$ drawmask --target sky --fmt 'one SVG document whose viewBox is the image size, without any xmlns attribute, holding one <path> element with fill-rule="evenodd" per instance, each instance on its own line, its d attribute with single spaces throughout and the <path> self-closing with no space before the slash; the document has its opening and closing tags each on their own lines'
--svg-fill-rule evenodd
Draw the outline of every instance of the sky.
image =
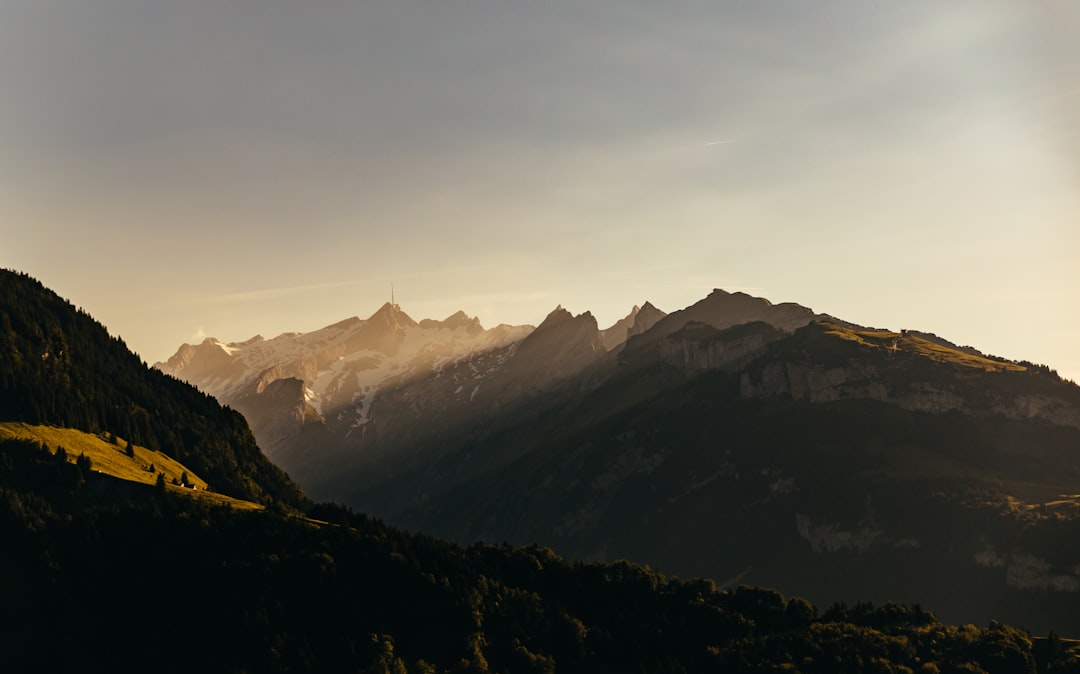
<svg viewBox="0 0 1080 674">
<path fill-rule="evenodd" d="M 444 318 L 459 309 L 492 324 L 537 324 L 557 305 L 594 313 L 603 329 L 646 300 L 668 312 L 685 307 L 717 288 L 798 303 L 866 326 L 925 330 L 994 355 L 1043 363 L 1080 381 L 1080 4 L 1070 0 L 751 1 L 377 0 L 184 0 L 0 0 L 0 266 L 27 272 L 94 316 L 149 362 L 166 359 L 184 342 L 313 330 L 353 315 L 368 317 L 391 296 L 414 318 Z"/>
</svg>

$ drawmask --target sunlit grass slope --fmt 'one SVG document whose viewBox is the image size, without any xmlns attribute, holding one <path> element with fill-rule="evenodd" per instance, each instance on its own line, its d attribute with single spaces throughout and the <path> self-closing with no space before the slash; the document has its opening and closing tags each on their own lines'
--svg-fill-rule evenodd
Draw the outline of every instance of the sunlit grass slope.
<svg viewBox="0 0 1080 674">
<path fill-rule="evenodd" d="M 906 331 L 899 333 L 886 330 L 858 329 L 827 322 L 822 324 L 826 329 L 826 334 L 865 346 L 880 348 L 893 352 L 905 352 L 921 356 L 938 362 L 990 371 L 1026 371 L 1025 366 L 1007 361 L 988 357 L 966 348 L 957 348 L 947 344 L 942 340 L 935 341 L 931 336 Z"/>
<path fill-rule="evenodd" d="M 0 422 L 0 439 L 22 439 L 44 444 L 54 454 L 59 446 L 64 448 L 69 462 L 75 462 L 80 454 L 85 454 L 92 462 L 92 470 L 125 480 L 153 485 L 157 480 L 158 473 L 164 474 L 167 488 L 199 498 L 246 509 L 262 509 L 260 505 L 209 491 L 207 482 L 188 467 L 166 455 L 137 445 L 132 446 L 132 457 L 127 454 L 127 440 L 117 437 L 114 442 L 100 436 L 73 429 L 13 422 Z M 173 483 L 181 481 L 186 472 L 186 487 Z"/>
</svg>

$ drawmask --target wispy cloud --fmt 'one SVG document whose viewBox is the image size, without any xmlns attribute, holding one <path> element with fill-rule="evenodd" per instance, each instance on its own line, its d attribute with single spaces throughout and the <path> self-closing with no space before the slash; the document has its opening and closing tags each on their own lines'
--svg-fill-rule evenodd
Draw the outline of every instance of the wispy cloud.
<svg viewBox="0 0 1080 674">
<path fill-rule="evenodd" d="M 206 295 L 188 296 L 180 300 L 180 304 L 222 304 L 244 302 L 274 300 L 336 288 L 383 284 L 388 295 L 391 283 L 431 277 L 450 278 L 465 272 L 508 270 L 514 268 L 508 261 L 488 264 L 434 267 L 430 269 L 397 274 L 385 274 L 356 279 L 303 284 Z"/>
<path fill-rule="evenodd" d="M 247 301 L 272 300 L 304 293 L 332 288 L 351 286 L 370 283 L 371 279 L 297 285 L 293 286 L 263 289 L 190 298 L 183 303 L 189 304 L 204 303 L 227 303 Z"/>
</svg>

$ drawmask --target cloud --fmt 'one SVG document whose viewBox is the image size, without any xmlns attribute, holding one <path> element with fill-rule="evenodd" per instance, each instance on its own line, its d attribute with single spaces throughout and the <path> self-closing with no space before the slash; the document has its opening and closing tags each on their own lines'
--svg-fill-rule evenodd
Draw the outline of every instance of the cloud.
<svg viewBox="0 0 1080 674">
<path fill-rule="evenodd" d="M 322 290 L 332 288 L 357 285 L 370 282 L 370 280 L 355 280 L 349 281 L 331 282 L 290 286 L 223 294 L 214 296 L 205 296 L 191 299 L 186 303 L 227 303 L 247 301 L 272 300 L 312 291 Z"/>
</svg>

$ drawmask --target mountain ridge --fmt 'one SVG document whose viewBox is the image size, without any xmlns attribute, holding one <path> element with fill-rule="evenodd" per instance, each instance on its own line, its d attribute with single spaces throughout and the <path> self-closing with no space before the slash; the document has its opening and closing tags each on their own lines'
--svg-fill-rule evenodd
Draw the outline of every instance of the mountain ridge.
<svg viewBox="0 0 1080 674">
<path fill-rule="evenodd" d="M 717 289 L 691 306 L 665 314 L 646 303 L 624 320 L 626 339 L 611 346 L 589 312 L 574 316 L 559 305 L 536 328 L 487 350 L 462 350 L 430 367 L 403 368 L 365 390 L 362 416 L 347 404 L 321 406 L 322 422 L 301 424 L 298 392 L 285 411 L 263 410 L 270 418 L 294 420 L 289 470 L 321 498 L 337 499 L 403 526 L 467 543 L 479 539 L 550 545 L 585 560 L 636 559 L 674 573 L 776 586 L 821 602 L 866 597 L 866 591 L 935 604 L 955 620 L 982 620 L 991 602 L 1003 602 L 1016 620 L 1080 619 L 1069 606 L 1074 586 L 1080 591 L 1080 551 L 1049 538 L 1018 533 L 1020 513 L 1053 512 L 1065 528 L 1080 526 L 1080 473 L 1080 389 L 1046 368 L 985 355 L 927 332 L 868 328 L 791 302 L 780 303 Z M 950 593 L 949 587 L 970 587 L 974 577 L 988 588 L 986 604 Z M 944 522 L 963 522 L 982 537 L 958 547 Z M 743 540 L 737 553 L 707 541 Z M 921 525 L 906 521 L 901 512 L 922 512 Z M 1050 588 L 1060 593 L 1036 601 L 1031 593 Z M 1043 531 L 1053 520 L 1035 518 L 1031 531 Z M 842 577 L 825 579 L 831 567 L 844 569 Z M 889 578 L 875 586 L 873 568 Z"/>
<path fill-rule="evenodd" d="M 0 402 L 7 422 L 0 423 L 0 538 L 8 545 L 0 558 L 1 644 L 6 664 L 18 671 L 145 671 L 189 671 L 193 665 L 212 671 L 525 672 L 683 672 L 796 670 L 801 671 L 984 671 L 990 673 L 1073 671 L 1078 661 L 1077 644 L 1052 633 L 1043 640 L 994 620 L 988 627 L 949 626 L 918 605 L 837 604 L 820 613 L 808 600 L 746 585 L 724 589 L 711 580 L 671 578 L 634 563 L 571 563 L 545 547 L 459 546 L 395 529 L 339 506 L 301 502 L 300 512 L 277 492 L 290 486 L 248 455 L 244 437 L 233 437 L 238 416 L 174 379 L 152 372 L 97 323 L 25 277 L 0 277 L 0 350 Z M 607 431 L 572 410 L 602 404 L 606 420 L 628 415 L 645 431 L 651 420 L 692 413 L 685 404 L 715 398 L 714 382 L 732 394 L 732 374 L 716 370 L 681 381 L 687 393 L 662 384 L 679 370 L 631 372 L 583 386 L 616 361 L 610 352 L 546 393 L 514 406 L 518 419 L 554 423 L 539 441 Z M 92 434 L 73 429 L 122 426 L 127 427 L 214 469 L 201 445 L 233 461 L 234 483 L 262 497 L 269 508 L 241 510 L 236 502 L 189 498 L 193 490 L 164 481 L 164 472 L 200 488 L 206 483 L 154 450 L 126 443 L 110 429 Z M 795 523 L 815 554 L 883 543 L 903 549 L 909 539 L 879 533 L 888 523 L 889 509 L 867 500 L 856 532 L 841 530 L 819 513 L 799 513 Z M 982 540 L 976 560 L 991 573 L 1005 566 L 1021 583 L 1068 592 L 1071 576 Z M 788 497 L 807 487 L 780 473 L 759 473 L 776 497 Z M 556 323 L 595 345 L 595 320 L 559 314 Z M 667 469 L 639 446 L 617 468 L 630 478 L 638 468 Z M 263 391 L 303 392 L 304 383 L 296 378 L 265 376 Z M 164 461 L 155 487 L 145 481 L 140 461 Z M 438 380 L 477 362 L 466 358 L 427 375 Z M 142 408 L 156 412 L 146 429 L 125 416 Z M 533 454 L 518 451 L 506 459 L 544 470 Z M 709 333 L 734 343 L 760 328 Z M 656 403 L 633 408 L 636 394 L 651 389 Z M 581 459 L 604 447 L 564 446 Z M 30 418 L 69 422 L 69 428 L 27 424 Z M 1016 510 L 1017 517 L 1047 519 L 1036 510 Z M 698 481 L 690 495 L 706 490 L 714 476 Z M 163 658 L 162 634 L 178 653 Z M 649 506 L 641 491 L 626 506 Z M 637 526 L 636 540 L 651 535 L 649 526 Z M 499 485 L 513 491 L 523 473 Z M 572 408 L 553 409 L 570 392 Z M 81 452 L 73 463 L 61 443 Z M 1070 613 L 1050 615 L 1068 627 Z M 509 362 L 514 344 L 498 348 Z M 495 441 L 481 436 L 475 450 Z M 587 466 L 576 479 L 591 479 Z"/>
</svg>

